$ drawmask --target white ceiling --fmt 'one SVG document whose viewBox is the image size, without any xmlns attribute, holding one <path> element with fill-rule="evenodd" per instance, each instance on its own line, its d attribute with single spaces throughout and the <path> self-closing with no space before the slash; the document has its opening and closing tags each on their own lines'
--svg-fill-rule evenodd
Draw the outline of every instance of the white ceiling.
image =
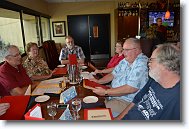
<svg viewBox="0 0 189 129">
<path fill-rule="evenodd" d="M 69 2 L 88 2 L 101 1 L 117 1 L 115 0 L 44 0 L 47 1 L 49 3 L 56 3 Z"/>
</svg>

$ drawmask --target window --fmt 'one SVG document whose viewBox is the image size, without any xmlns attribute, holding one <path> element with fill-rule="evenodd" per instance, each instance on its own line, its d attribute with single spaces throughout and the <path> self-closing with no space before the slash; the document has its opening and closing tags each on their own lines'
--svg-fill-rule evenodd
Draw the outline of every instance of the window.
<svg viewBox="0 0 189 129">
<path fill-rule="evenodd" d="M 43 41 L 50 40 L 51 39 L 50 36 L 50 32 L 49 34 L 50 30 L 49 23 L 49 19 L 42 17 L 41 18 L 41 27 L 43 36 L 41 37 L 43 37 Z"/>
<path fill-rule="evenodd" d="M 0 8 L 0 48 L 1 50 L 4 46 L 9 44 L 18 46 L 22 54 L 23 52 L 24 54 L 24 48 L 22 34 L 20 20 L 20 16 L 19 12 L 17 12 Z M 2 56 L 0 56 L 0 62 L 2 62 L 3 61 Z M 0 54 L 1 55 L 1 52 Z"/>
<path fill-rule="evenodd" d="M 26 44 L 30 42 L 34 42 L 40 44 L 40 41 L 41 43 L 39 36 L 40 38 L 39 33 L 38 24 L 39 18 L 31 15 L 25 14 L 23 14 L 23 20 L 24 28 L 25 40 Z"/>
</svg>

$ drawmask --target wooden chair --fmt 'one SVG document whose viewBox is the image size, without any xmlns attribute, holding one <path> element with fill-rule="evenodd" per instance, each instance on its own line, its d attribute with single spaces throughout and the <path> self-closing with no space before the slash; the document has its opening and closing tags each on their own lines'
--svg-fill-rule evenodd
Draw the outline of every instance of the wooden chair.
<svg viewBox="0 0 189 129">
<path fill-rule="evenodd" d="M 50 40 L 43 42 L 43 44 L 42 44 L 46 58 L 46 61 L 50 69 L 53 70 L 58 66 L 56 65 L 58 65 L 62 64 L 59 62 L 59 53 L 57 51 L 56 45 L 54 41 L 55 40 Z"/>
</svg>

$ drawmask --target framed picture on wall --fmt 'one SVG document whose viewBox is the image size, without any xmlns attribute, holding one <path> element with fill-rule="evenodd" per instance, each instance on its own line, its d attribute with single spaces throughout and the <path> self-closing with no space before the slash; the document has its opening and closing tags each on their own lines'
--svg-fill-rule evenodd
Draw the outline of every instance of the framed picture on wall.
<svg viewBox="0 0 189 129">
<path fill-rule="evenodd" d="M 62 37 L 66 36 L 66 30 L 65 21 L 56 21 L 52 22 L 53 33 L 53 37 Z"/>
</svg>

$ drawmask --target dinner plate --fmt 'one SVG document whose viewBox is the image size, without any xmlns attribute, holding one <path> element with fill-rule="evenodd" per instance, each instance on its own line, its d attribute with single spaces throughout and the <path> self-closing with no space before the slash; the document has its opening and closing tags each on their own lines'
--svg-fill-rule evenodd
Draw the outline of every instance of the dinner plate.
<svg viewBox="0 0 189 129">
<path fill-rule="evenodd" d="M 79 82 L 68 82 L 73 85 L 73 84 L 77 84 Z"/>
<path fill-rule="evenodd" d="M 88 103 L 96 103 L 98 100 L 99 99 L 95 96 L 88 96 L 84 98 L 83 97 L 83 102 Z"/>
<path fill-rule="evenodd" d="M 88 67 L 86 66 L 81 66 L 82 69 L 86 69 Z"/>
<path fill-rule="evenodd" d="M 35 98 L 35 101 L 38 102 L 44 102 L 50 99 L 50 96 L 46 95 L 41 95 L 43 96 L 39 96 Z"/>
<path fill-rule="evenodd" d="M 60 65 L 56 66 L 60 68 L 65 66 L 64 63 L 63 65 Z"/>
</svg>

